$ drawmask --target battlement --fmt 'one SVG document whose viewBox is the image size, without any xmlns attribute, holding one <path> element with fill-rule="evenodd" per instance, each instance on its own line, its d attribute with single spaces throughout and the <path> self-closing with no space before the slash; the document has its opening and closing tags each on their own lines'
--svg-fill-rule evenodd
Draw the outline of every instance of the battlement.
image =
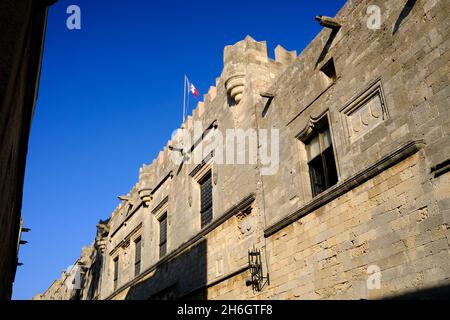
<svg viewBox="0 0 450 320">
<path fill-rule="evenodd" d="M 278 73 L 294 61 L 297 55 L 295 50 L 290 52 L 278 45 L 275 51 L 275 60 L 269 59 L 267 45 L 266 41 L 256 41 L 251 36 L 247 36 L 244 40 L 240 41 L 234 45 L 226 46 L 224 50 L 224 69 L 222 74 L 227 92 L 231 99 L 238 105 L 242 99 L 248 79 L 246 78 L 252 70 L 248 67 L 251 65 L 259 66 Z"/>
<path fill-rule="evenodd" d="M 194 121 L 201 121 L 205 113 L 212 105 L 219 96 L 223 95 L 224 101 L 230 99 L 236 104 L 240 103 L 244 95 L 247 83 L 251 81 L 252 77 L 256 78 L 263 74 L 270 74 L 267 78 L 272 80 L 297 59 L 297 51 L 289 51 L 280 45 L 276 47 L 274 52 L 275 60 L 268 57 L 267 41 L 257 41 L 250 36 L 246 36 L 244 39 L 232 45 L 225 46 L 223 54 L 223 70 L 221 76 L 217 78 L 214 86 L 210 86 L 209 90 L 203 97 L 203 101 L 199 101 L 197 105 L 192 112 L 181 125 L 180 129 L 187 130 L 192 134 Z M 171 147 L 174 143 L 171 138 L 159 153 L 157 157 L 149 164 L 144 164 L 139 171 L 139 181 L 128 194 L 137 193 L 142 201 L 148 201 L 151 195 L 153 187 L 171 170 L 172 163 L 168 160 Z M 126 201 L 122 201 L 114 211 L 113 215 L 117 215 L 121 213 L 126 205 Z M 179 141 L 184 138 L 182 136 L 182 131 L 179 130 L 178 136 L 172 139 Z"/>
</svg>

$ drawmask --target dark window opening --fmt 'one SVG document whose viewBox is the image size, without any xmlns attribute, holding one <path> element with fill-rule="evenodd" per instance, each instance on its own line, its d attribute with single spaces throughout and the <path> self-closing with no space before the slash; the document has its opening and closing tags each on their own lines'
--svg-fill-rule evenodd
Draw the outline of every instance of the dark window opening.
<svg viewBox="0 0 450 320">
<path fill-rule="evenodd" d="M 337 76 L 334 61 L 332 57 L 321 69 L 321 73 L 322 72 L 333 82 L 335 82 L 337 78 Z"/>
<path fill-rule="evenodd" d="M 306 144 L 306 147 L 308 155 L 308 163 L 313 197 L 317 196 L 337 183 L 338 179 L 335 159 L 333 149 L 330 130 L 327 122 L 325 122 L 309 140 Z"/>
<path fill-rule="evenodd" d="M 200 211 L 201 217 L 201 229 L 208 225 L 212 221 L 213 215 L 213 210 L 212 187 L 212 180 L 211 171 L 199 182 L 200 186 L 200 198 L 201 207 Z"/>
<path fill-rule="evenodd" d="M 135 276 L 137 276 L 140 274 L 141 270 L 141 238 L 138 238 L 135 242 Z"/>
<path fill-rule="evenodd" d="M 113 260 L 114 264 L 114 282 L 113 280 L 114 286 L 114 290 L 116 290 L 118 286 L 119 270 L 119 259 L 118 257 Z"/>
<path fill-rule="evenodd" d="M 159 250 L 159 254 L 160 258 L 164 257 L 166 255 L 167 251 L 167 213 L 164 213 L 160 219 L 159 218 L 160 230 L 160 235 Z"/>
<path fill-rule="evenodd" d="M 274 95 L 270 94 L 262 94 L 261 97 L 266 98 L 266 102 L 262 112 L 262 116 L 263 118 L 266 117 L 267 114 L 274 98 Z"/>
</svg>

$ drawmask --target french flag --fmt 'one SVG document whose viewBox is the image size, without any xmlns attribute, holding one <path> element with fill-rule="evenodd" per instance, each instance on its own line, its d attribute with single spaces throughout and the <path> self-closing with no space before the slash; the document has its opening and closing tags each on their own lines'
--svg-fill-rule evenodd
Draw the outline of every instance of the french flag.
<svg viewBox="0 0 450 320">
<path fill-rule="evenodd" d="M 190 91 L 196 99 L 199 95 L 199 93 L 195 86 L 191 83 L 190 84 Z"/>
<path fill-rule="evenodd" d="M 186 118 L 187 112 L 188 111 L 190 107 L 190 103 L 189 99 L 191 94 L 197 99 L 199 96 L 199 92 L 194 85 L 190 81 L 186 74 L 185 76 L 184 83 L 183 109 L 183 122 Z"/>
</svg>

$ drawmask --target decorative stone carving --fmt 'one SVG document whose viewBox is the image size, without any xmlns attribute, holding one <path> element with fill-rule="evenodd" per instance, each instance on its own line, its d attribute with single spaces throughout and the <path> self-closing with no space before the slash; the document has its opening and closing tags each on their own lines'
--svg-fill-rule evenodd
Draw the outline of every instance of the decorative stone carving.
<svg viewBox="0 0 450 320">
<path fill-rule="evenodd" d="M 110 229 L 109 224 L 109 219 L 105 221 L 100 220 L 98 224 L 97 225 L 97 234 L 95 242 L 95 244 L 101 254 L 105 253 L 107 244 L 107 238 L 109 234 Z"/>
<path fill-rule="evenodd" d="M 240 224 L 239 227 L 241 233 L 244 237 L 248 236 L 253 232 L 254 228 L 253 224 L 254 220 L 249 217 L 243 219 Z"/>
<path fill-rule="evenodd" d="M 157 217 L 157 220 L 159 220 L 159 218 L 163 213 L 167 211 L 168 206 L 169 196 L 167 196 L 150 212 Z"/>
<path fill-rule="evenodd" d="M 378 80 L 368 88 L 360 95 L 345 106 L 341 111 L 345 116 L 350 142 L 354 142 L 372 130 L 389 117 L 383 93 L 381 80 Z"/>
<path fill-rule="evenodd" d="M 244 238 L 250 235 L 254 232 L 256 222 L 253 215 L 252 214 L 252 207 L 248 207 L 248 208 L 242 211 L 238 214 L 237 213 L 236 217 L 238 221 L 238 227 L 241 234 L 241 237 Z"/>
<path fill-rule="evenodd" d="M 245 89 L 245 75 L 241 74 L 240 75 L 236 75 L 231 77 L 226 81 L 225 86 L 226 89 L 229 96 L 233 99 L 236 104 L 239 104 L 242 99 L 243 94 Z"/>
<path fill-rule="evenodd" d="M 304 142 L 308 140 L 311 136 L 318 128 L 320 124 L 327 115 L 328 110 L 325 110 L 325 111 L 317 116 L 310 116 L 308 120 L 308 121 L 304 127 L 296 137 L 298 139 Z"/>
<path fill-rule="evenodd" d="M 141 181 L 139 188 L 139 191 L 138 191 L 140 199 L 144 202 L 144 206 L 147 207 L 149 206 L 150 202 L 152 199 L 152 188 L 149 187 L 147 182 L 145 181 Z"/>
</svg>

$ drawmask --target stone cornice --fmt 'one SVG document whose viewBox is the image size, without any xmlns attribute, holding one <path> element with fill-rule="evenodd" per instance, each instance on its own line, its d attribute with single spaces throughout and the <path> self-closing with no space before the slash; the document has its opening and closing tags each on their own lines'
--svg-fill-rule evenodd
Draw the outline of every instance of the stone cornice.
<svg viewBox="0 0 450 320">
<path fill-rule="evenodd" d="M 153 209 L 152 209 L 151 213 L 154 214 L 155 214 L 162 208 L 166 205 L 169 199 L 169 196 L 167 196 Z"/>
<path fill-rule="evenodd" d="M 120 224 L 111 232 L 110 238 L 111 238 L 116 234 L 118 230 L 120 230 L 123 225 L 133 216 L 138 209 L 142 207 L 143 203 L 143 201 L 139 201 L 139 203 L 132 207 L 130 211 Z"/>
<path fill-rule="evenodd" d="M 431 172 L 434 176 L 436 178 L 450 171 L 450 158 L 436 165 L 431 168 Z"/>
<path fill-rule="evenodd" d="M 127 247 L 129 244 L 130 240 L 142 227 L 142 222 L 141 222 L 121 241 L 115 246 L 113 250 L 110 251 L 109 255 L 111 256 L 115 254 L 120 247 Z"/>
<path fill-rule="evenodd" d="M 393 166 L 403 160 L 415 154 L 425 146 L 424 140 L 414 140 L 401 145 L 378 161 L 374 163 L 365 169 L 348 178 L 314 198 L 308 203 L 295 211 L 284 218 L 273 224 L 264 230 L 264 236 L 267 238 L 298 220 L 304 216 L 314 211 L 355 188 Z"/>
<path fill-rule="evenodd" d="M 214 156 L 214 151 L 213 151 L 208 155 L 207 155 L 205 159 L 203 159 L 201 163 L 196 166 L 191 172 L 189 175 L 189 176 L 194 178 L 197 177 L 199 172 L 203 171 L 204 167 L 210 165 L 211 163 L 211 161 Z M 195 180 L 197 180 L 196 178 Z"/>
</svg>

